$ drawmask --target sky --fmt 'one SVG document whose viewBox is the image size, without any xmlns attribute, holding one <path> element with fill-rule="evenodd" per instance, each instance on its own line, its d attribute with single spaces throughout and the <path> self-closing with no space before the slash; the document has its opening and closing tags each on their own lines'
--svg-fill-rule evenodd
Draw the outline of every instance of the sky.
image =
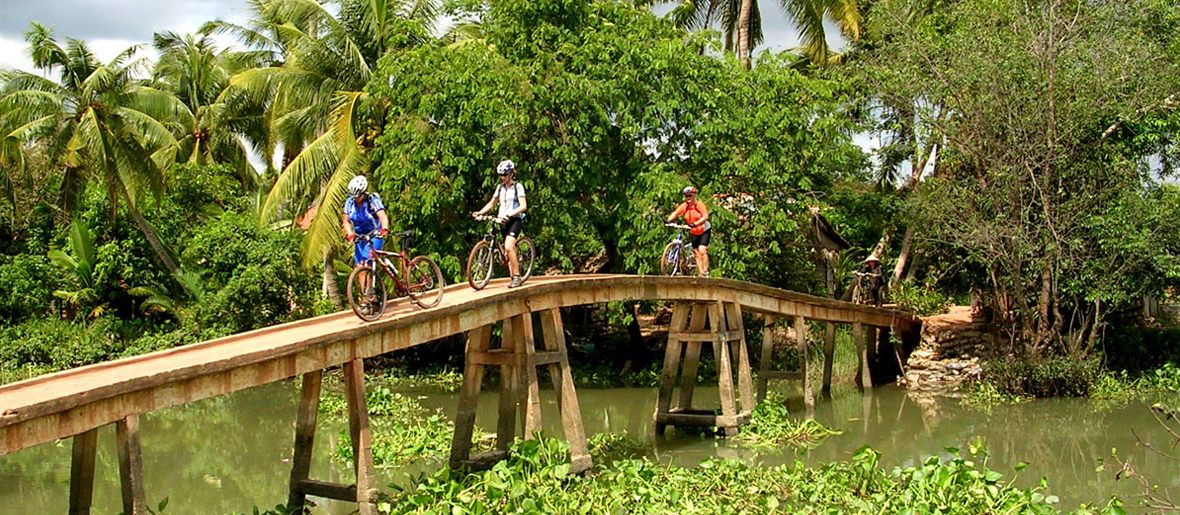
<svg viewBox="0 0 1180 515">
<path fill-rule="evenodd" d="M 148 47 L 155 31 L 169 30 L 181 34 L 194 32 L 206 21 L 217 19 L 237 23 L 245 23 L 250 15 L 247 0 L 0 0 L 0 68 L 12 68 L 33 71 L 22 36 L 33 20 L 52 27 L 55 35 L 62 43 L 67 37 L 86 40 L 98 57 L 105 61 L 132 45 L 145 44 L 144 56 L 154 55 Z M 766 41 L 759 49 L 786 50 L 799 45 L 794 25 L 783 14 L 778 0 L 759 0 L 763 16 Z M 829 27 L 829 43 L 839 45 L 839 37 L 833 27 Z M 657 13 L 667 12 L 673 5 L 669 3 L 655 7 Z M 224 45 L 231 44 L 230 40 L 221 40 Z"/>
</svg>

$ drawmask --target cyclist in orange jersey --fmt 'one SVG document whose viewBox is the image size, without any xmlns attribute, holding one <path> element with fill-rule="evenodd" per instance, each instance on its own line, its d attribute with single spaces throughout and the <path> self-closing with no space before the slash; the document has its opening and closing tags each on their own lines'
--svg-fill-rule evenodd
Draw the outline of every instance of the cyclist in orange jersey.
<svg viewBox="0 0 1180 515">
<path fill-rule="evenodd" d="M 672 214 L 668 217 L 667 222 L 672 223 L 680 216 L 684 216 L 686 223 L 690 226 L 691 244 L 699 275 L 705 277 L 709 275 L 708 270 L 709 262 L 707 252 L 707 247 L 711 238 L 711 227 L 708 210 L 704 203 L 696 199 L 697 189 L 692 186 L 686 186 L 682 191 L 686 201 L 679 204 Z"/>
</svg>

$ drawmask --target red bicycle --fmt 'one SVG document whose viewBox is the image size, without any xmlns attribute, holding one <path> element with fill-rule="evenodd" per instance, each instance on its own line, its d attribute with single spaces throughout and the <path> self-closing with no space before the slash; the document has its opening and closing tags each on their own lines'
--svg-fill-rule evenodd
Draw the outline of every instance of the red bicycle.
<svg viewBox="0 0 1180 515">
<path fill-rule="evenodd" d="M 370 259 L 357 264 L 349 275 L 346 289 L 350 306 L 358 317 L 366 321 L 376 320 L 383 314 L 390 289 L 405 293 L 413 303 L 422 308 L 434 307 L 441 301 L 445 280 L 438 265 L 428 257 L 420 255 L 410 258 L 405 251 L 411 247 L 410 242 L 413 231 L 403 231 L 392 235 L 401 238 L 400 250 L 396 252 L 372 249 Z M 358 235 L 357 239 L 370 242 L 375 238 L 375 234 Z"/>
</svg>

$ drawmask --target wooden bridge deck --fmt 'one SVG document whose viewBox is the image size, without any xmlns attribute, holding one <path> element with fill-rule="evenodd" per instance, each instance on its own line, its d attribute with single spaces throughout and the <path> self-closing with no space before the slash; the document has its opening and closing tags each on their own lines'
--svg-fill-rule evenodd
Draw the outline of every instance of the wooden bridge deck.
<svg viewBox="0 0 1180 515">
<path fill-rule="evenodd" d="M 909 315 L 891 310 L 861 306 L 730 279 L 620 275 L 569 275 L 533 277 L 524 287 L 508 290 L 503 279 L 478 292 L 465 285 L 449 286 L 439 307 L 421 310 L 402 299 L 394 300 L 381 320 L 364 324 L 349 311 L 288 323 L 169 350 L 73 369 L 0 386 L 0 456 L 55 439 L 72 436 L 139 414 L 257 386 L 469 331 L 515 316 L 560 307 L 626 300 L 721 301 L 736 303 L 745 311 L 783 316 L 801 316 L 814 320 L 906 329 L 917 321 Z"/>
</svg>

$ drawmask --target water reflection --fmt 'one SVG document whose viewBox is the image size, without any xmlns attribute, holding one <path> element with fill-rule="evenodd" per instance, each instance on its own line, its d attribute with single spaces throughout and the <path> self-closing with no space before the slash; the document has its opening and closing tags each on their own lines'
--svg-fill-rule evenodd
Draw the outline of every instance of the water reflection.
<svg viewBox="0 0 1180 515">
<path fill-rule="evenodd" d="M 651 443 L 652 458 L 691 467 L 706 457 L 749 458 L 770 465 L 800 460 L 809 465 L 850 458 L 855 449 L 867 444 L 882 452 L 884 466 L 917 464 L 930 455 L 948 455 L 945 446 L 964 448 L 980 439 L 991 453 L 989 465 L 1009 476 L 1018 461 L 1030 462 L 1018 484 L 1031 487 L 1043 475 L 1066 509 L 1083 502 L 1099 502 L 1113 494 L 1129 497 L 1139 491 L 1136 483 L 1114 480 L 1114 470 L 1095 471 L 1099 458 L 1109 457 L 1112 447 L 1133 458 L 1137 469 L 1165 488 L 1178 488 L 1180 479 L 1169 461 L 1136 447 L 1134 432 L 1162 447 L 1170 441 L 1141 402 L 1111 406 L 1088 400 L 1059 399 L 995 408 L 988 414 L 962 407 L 954 400 L 920 399 L 894 387 L 881 387 L 865 395 L 838 384 L 832 399 L 820 401 L 811 416 L 844 432 L 805 454 L 788 449 L 754 451 L 740 446 L 737 442 L 672 429 L 663 440 L 651 437 L 657 391 L 645 388 L 596 390 L 580 389 L 579 397 L 586 433 L 625 433 Z M 269 507 L 285 501 L 297 398 L 296 385 L 287 381 L 142 416 L 142 426 L 146 487 L 151 505 L 169 496 L 169 515 L 249 513 L 253 506 Z M 68 440 L 0 457 L 0 514 L 63 513 L 67 506 L 70 452 Z M 100 431 L 94 506 L 96 515 L 120 512 L 113 429 Z M 353 472 L 327 459 L 343 427 L 341 422 L 321 417 L 312 475 L 318 479 L 349 482 Z M 439 461 L 423 461 L 411 467 L 381 470 L 382 484 L 404 483 L 407 475 L 430 471 L 441 465 Z M 552 391 L 542 393 L 544 429 L 551 434 L 560 434 L 560 420 Z M 496 393 L 483 394 L 476 422 L 482 428 L 495 428 Z M 452 414 L 457 400 L 454 394 L 419 394 L 422 404 Z M 718 406 L 716 388 L 697 387 L 699 407 Z M 784 388 L 792 412 L 807 417 L 797 388 Z M 343 514 L 355 509 L 350 503 L 325 503 L 319 514 Z"/>
</svg>

